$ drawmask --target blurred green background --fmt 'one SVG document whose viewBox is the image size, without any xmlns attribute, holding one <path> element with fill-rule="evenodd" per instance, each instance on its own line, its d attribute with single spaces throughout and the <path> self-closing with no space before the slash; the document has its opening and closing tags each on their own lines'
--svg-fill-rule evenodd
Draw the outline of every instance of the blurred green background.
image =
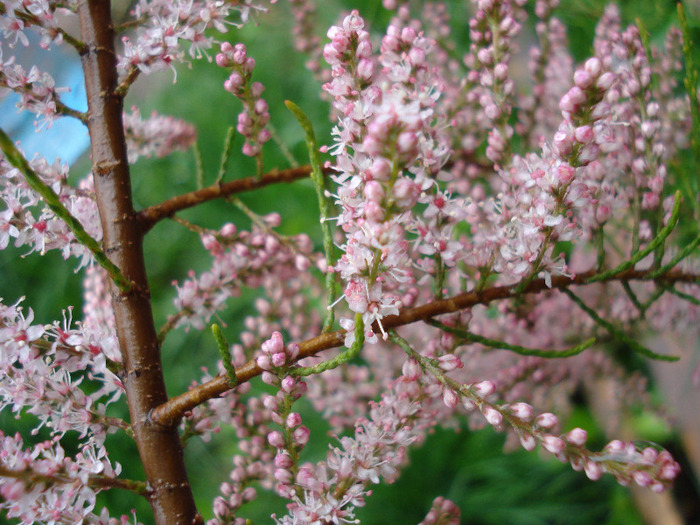
<svg viewBox="0 0 700 525">
<path fill-rule="evenodd" d="M 448 497 L 462 508 L 463 524 L 642 524 L 628 493 L 608 476 L 595 484 L 557 461 L 522 451 L 502 453 L 504 437 L 487 429 L 480 432 L 436 430 L 421 448 L 411 451 L 411 463 L 397 483 L 376 488 L 366 507 L 357 512 L 364 524 L 419 523 L 437 495 Z M 319 101 L 320 86 L 304 68 L 306 58 L 297 54 L 290 43 L 292 17 L 283 2 L 253 24 L 224 36 L 232 42 L 244 42 L 257 63 L 253 79 L 263 83 L 275 130 L 302 165 L 307 158 L 300 127 L 282 103 L 286 98 L 295 102 L 312 118 L 320 144 L 330 144 L 329 103 Z M 192 122 L 197 126 L 206 184 L 213 183 L 218 169 L 223 140 L 229 126 L 235 125 L 240 103 L 221 88 L 228 72 L 203 60 L 179 69 L 175 85 L 170 71 L 139 80 L 125 106 L 137 104 L 145 117 L 153 110 Z M 62 309 L 81 304 L 81 275 L 73 272 L 74 261 L 64 262 L 58 254 L 23 257 L 24 251 L 10 247 L 0 253 L 0 296 L 9 304 L 24 295 L 41 323 L 60 318 Z M 148 236 L 145 248 L 157 327 L 173 312 L 174 280 L 183 281 L 189 270 L 204 271 L 210 262 L 196 235 L 170 221 L 162 221 Z M 194 155 L 190 150 L 164 159 L 141 159 L 132 169 L 135 202 L 138 209 L 196 188 Z M 307 233 L 320 245 L 315 195 L 308 180 L 240 196 L 256 213 L 279 212 L 283 218 L 281 233 Z M 210 504 L 228 473 L 235 442 L 231 432 L 224 431 L 207 444 L 193 438 L 185 451 L 199 507 L 206 519 L 211 517 Z M 180 329 L 169 335 L 162 349 L 170 395 L 184 391 L 199 375 L 200 366 L 213 368 L 217 358 L 211 335 Z M 564 1 L 557 15 L 569 26 L 571 51 L 578 61 L 590 55 L 593 30 L 605 4 L 598 0 Z M 318 33 L 325 40 L 325 29 L 337 22 L 342 11 L 357 7 L 376 36 L 382 32 L 391 17 L 378 0 L 345 1 L 320 1 Z M 654 43 L 676 19 L 674 2 L 655 0 L 621 2 L 625 24 L 641 18 L 651 33 Z M 217 201 L 180 214 L 198 225 L 216 227 L 229 220 L 246 229 L 250 221 L 230 204 Z M 150 512 L 144 500 L 116 490 L 100 496 L 100 503 L 108 504 L 114 516 L 135 509 L 140 522 L 150 524 Z M 221 314 L 228 340 L 232 343 L 256 293 L 252 291 L 229 303 L 229 308 Z M 127 437 L 109 436 L 114 455 L 131 477 L 142 478 L 135 448 Z M 270 513 L 284 514 L 284 501 L 260 491 L 261 497 L 244 512 L 257 523 L 270 523 Z M 468 2 L 448 2 L 453 13 L 452 26 L 458 48 L 467 49 Z M 241 155 L 242 138 L 237 135 L 227 180 L 253 175 L 255 162 Z M 579 425 L 590 430 L 590 446 L 602 446 L 606 439 L 585 407 L 579 406 L 567 427 Z M 272 141 L 265 148 L 265 169 L 289 167 Z M 303 418 L 318 437 L 328 431 L 324 423 L 307 406 Z M 0 414 L 0 425 L 6 434 L 22 428 L 22 423 L 6 413 Z M 317 460 L 325 456 L 327 441 L 307 448 L 304 459 Z M 72 168 L 72 177 L 78 181 L 90 167 L 85 157 Z M 654 424 L 645 439 L 665 439 L 665 430 Z M 697 41 L 697 3 L 687 6 Z"/>
</svg>

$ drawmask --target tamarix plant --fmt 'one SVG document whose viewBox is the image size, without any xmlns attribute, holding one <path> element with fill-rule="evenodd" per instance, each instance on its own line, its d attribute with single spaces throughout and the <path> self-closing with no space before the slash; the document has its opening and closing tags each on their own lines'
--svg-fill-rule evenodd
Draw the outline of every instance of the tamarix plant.
<svg viewBox="0 0 700 525">
<path fill-rule="evenodd" d="M 539 448 L 595 480 L 609 473 L 621 484 L 638 484 L 658 493 L 669 487 L 681 469 L 669 453 L 654 444 L 613 440 L 599 452 L 588 449 L 585 429 L 564 427 L 553 411 L 564 411 L 574 392 L 601 377 L 615 382 L 620 407 L 635 403 L 644 381 L 607 349 L 615 341 L 621 352 L 669 362 L 678 358 L 645 346 L 642 336 L 650 331 L 697 333 L 700 319 L 698 247 L 700 136 L 696 72 L 684 14 L 656 48 L 641 22 L 625 28 L 614 5 L 599 20 L 588 59 L 575 65 L 555 0 L 474 0 L 470 20 L 451 20 L 451 3 L 383 1 L 393 18 L 384 32 L 370 27 L 358 10 L 342 14 L 322 39 L 311 0 L 267 5 L 261 0 L 138 0 L 116 20 L 108 0 L 1 0 L 0 88 L 19 94 L 18 109 L 34 113 L 40 129 L 64 118 L 77 118 L 89 128 L 91 172 L 76 184 L 67 164 L 24 155 L 20 145 L 0 131 L 0 247 L 24 247 L 28 255 L 60 250 L 65 259 L 75 258 L 85 286 L 81 317 L 69 308 L 57 322 L 38 321 L 23 300 L 0 302 L 0 406 L 29 422 L 32 432 L 0 435 L 0 508 L 23 523 L 127 523 L 129 510 L 101 508 L 96 494 L 115 489 L 131 491 L 148 500 L 157 524 L 201 524 L 182 449 L 192 438 L 207 441 L 226 426 L 237 440 L 224 464 L 231 474 L 210 506 L 211 523 L 246 524 L 246 505 L 267 489 L 287 502 L 287 514 L 271 516 L 277 524 L 351 524 L 376 484 L 397 480 L 409 454 L 435 426 L 490 425 L 531 450 Z M 142 76 L 213 55 L 229 76 L 222 87 L 242 109 L 228 134 L 216 183 L 135 210 L 131 179 L 140 157 L 163 156 L 195 145 L 195 126 L 171 117 L 123 110 L 125 97 Z M 268 108 L 254 58 L 236 36 L 239 27 L 285 9 L 294 21 L 293 47 L 307 55 L 309 74 L 323 81 L 318 100 L 329 105 L 332 135 L 316 138 L 312 122 L 297 104 Z M 176 298 L 162 327 L 155 324 L 142 241 L 160 221 L 174 221 L 197 233 L 211 258 L 210 268 L 175 284 Z M 254 212 L 236 194 L 310 177 L 317 191 L 320 220 L 319 230 L 284 235 L 277 229 L 288 217 Z M 41 49 L 72 48 L 81 59 L 89 107 L 85 112 L 66 106 L 50 74 L 18 64 L 12 50 L 29 45 L 32 31 Z M 165 393 L 168 360 L 161 360 L 161 343 L 178 327 L 214 332 L 208 339 L 216 374 L 192 375 L 189 391 Z M 298 139 L 306 138 L 309 162 L 270 169 L 265 152 L 287 149 L 270 125 L 271 114 L 291 112 L 300 123 Z M 180 219 L 179 213 L 214 200 L 223 200 L 249 216 L 251 227 L 226 222 L 214 228 Z M 118 432 L 135 441 L 144 478 L 130 479 L 110 455 L 108 435 Z M 309 442 L 329 439 L 305 426 L 301 398 L 326 419 L 333 433 L 325 458 L 312 464 L 304 453 Z M 238 334 L 211 321 L 233 306 L 244 288 L 258 290 L 258 297 Z M 438 493 L 422 524 L 459 524 L 461 509 Z M 251 156 L 257 172 L 227 181 L 227 167 Z M 530 47 L 528 68 L 514 66 L 524 44 Z M 245 138 L 241 152 L 233 147 L 236 132 Z"/>
</svg>

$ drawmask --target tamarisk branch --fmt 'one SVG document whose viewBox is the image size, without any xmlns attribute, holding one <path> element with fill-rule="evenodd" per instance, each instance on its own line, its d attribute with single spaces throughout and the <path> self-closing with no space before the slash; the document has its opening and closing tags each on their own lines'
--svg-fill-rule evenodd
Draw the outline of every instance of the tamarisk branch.
<svg viewBox="0 0 700 525">
<path fill-rule="evenodd" d="M 421 321 L 426 321 L 440 315 L 457 312 L 479 304 L 486 305 L 494 301 L 513 298 L 523 294 L 536 294 L 552 289 L 565 290 L 574 285 L 586 285 L 597 273 L 590 271 L 571 277 L 553 276 L 550 289 L 544 279 L 533 280 L 521 291 L 516 291 L 514 286 L 501 286 L 488 288 L 481 291 L 466 292 L 449 298 L 406 309 L 396 315 L 386 317 L 381 321 L 385 330 L 391 329 Z M 220 395 L 230 389 L 227 376 L 220 375 L 212 380 L 175 397 L 160 405 L 152 412 L 151 417 L 155 423 L 167 426 L 176 425 L 186 412 L 207 401 Z M 661 276 L 655 276 L 655 272 L 650 270 L 629 270 L 610 277 L 606 280 L 624 282 L 653 279 L 657 282 L 671 285 L 677 282 L 700 282 L 700 275 L 688 274 L 674 271 Z M 336 330 L 299 343 L 298 360 L 315 355 L 321 351 L 343 346 L 346 330 Z M 236 369 L 237 384 L 242 384 L 261 374 L 262 370 L 257 365 L 254 358 L 243 366 Z"/>
<path fill-rule="evenodd" d="M 151 410 L 167 401 L 160 359 L 160 350 L 155 331 L 142 249 L 143 231 L 133 208 L 130 177 L 122 119 L 123 97 L 115 95 L 117 80 L 116 60 L 110 1 L 84 0 L 79 5 L 81 37 L 86 46 L 81 54 L 88 101 L 88 117 L 95 190 L 103 233 L 104 251 L 131 284 L 125 292 L 112 286 L 112 298 L 117 334 L 123 357 L 124 370 L 123 379 L 135 438 L 150 490 L 148 496 L 157 524 L 163 525 L 200 523 L 184 463 L 177 428 L 154 424 L 148 417 Z"/>
</svg>

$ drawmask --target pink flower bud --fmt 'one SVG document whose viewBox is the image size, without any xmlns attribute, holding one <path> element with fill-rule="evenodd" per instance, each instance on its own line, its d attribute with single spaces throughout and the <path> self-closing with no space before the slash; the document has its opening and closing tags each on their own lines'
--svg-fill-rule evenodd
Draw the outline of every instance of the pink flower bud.
<svg viewBox="0 0 700 525">
<path fill-rule="evenodd" d="M 242 153 L 247 156 L 251 157 L 255 157 L 260 152 L 260 148 L 257 146 L 247 142 L 243 145 L 242 149 Z"/>
<path fill-rule="evenodd" d="M 505 80 L 507 78 L 508 74 L 508 68 L 507 64 L 503 63 L 498 63 L 494 68 L 494 74 L 495 78 L 501 81 Z"/>
<path fill-rule="evenodd" d="M 280 449 L 284 447 L 285 443 L 283 434 L 279 431 L 271 431 L 267 436 L 267 440 L 270 445 L 276 448 Z"/>
<path fill-rule="evenodd" d="M 288 468 L 292 466 L 293 462 L 289 454 L 286 450 L 280 450 L 275 457 L 274 462 L 275 467 L 280 468 Z"/>
<path fill-rule="evenodd" d="M 535 418 L 535 422 L 539 427 L 544 428 L 551 428 L 558 423 L 558 418 L 554 414 L 550 413 L 542 413 Z"/>
<path fill-rule="evenodd" d="M 570 443 L 576 446 L 584 446 L 586 442 L 587 438 L 587 432 L 582 429 L 577 427 L 572 430 L 564 436 L 565 440 Z"/>
<path fill-rule="evenodd" d="M 563 185 L 568 184 L 574 178 L 575 174 L 575 169 L 569 165 L 563 164 L 557 167 L 556 174 L 557 180 Z"/>
<path fill-rule="evenodd" d="M 595 81 L 595 77 L 588 72 L 588 71 L 579 69 L 574 74 L 574 81 L 575 85 L 581 89 L 585 90 L 591 87 Z"/>
<path fill-rule="evenodd" d="M 220 54 L 217 54 L 215 60 L 218 66 L 223 67 L 229 67 L 233 64 L 232 63 L 226 54 L 222 53 L 218 53 Z"/>
<path fill-rule="evenodd" d="M 565 442 L 561 438 L 550 435 L 546 435 L 542 441 L 542 445 L 546 450 L 555 455 L 560 454 L 564 450 L 565 446 Z"/>
<path fill-rule="evenodd" d="M 363 192 L 364 196 L 369 200 L 379 202 L 383 199 L 385 194 L 383 187 L 379 182 L 373 180 L 366 183 Z"/>
<path fill-rule="evenodd" d="M 499 116 L 500 112 L 498 107 L 496 104 L 490 103 L 484 108 L 484 112 L 487 117 L 492 120 L 494 120 Z"/>
<path fill-rule="evenodd" d="M 462 361 L 454 354 L 446 354 L 438 357 L 438 367 L 447 372 L 457 369 L 462 369 L 463 365 Z"/>
<path fill-rule="evenodd" d="M 257 99 L 261 96 L 265 88 L 264 87 L 262 83 L 258 82 L 253 82 L 250 87 L 250 92 L 253 97 Z"/>
<path fill-rule="evenodd" d="M 379 157 L 374 159 L 373 163 L 367 171 L 369 172 L 373 179 L 378 180 L 387 180 L 391 172 L 391 166 L 387 160 L 382 157 Z"/>
<path fill-rule="evenodd" d="M 503 417 L 501 413 L 492 407 L 486 406 L 482 411 L 482 413 L 489 424 L 495 427 L 502 425 Z"/>
<path fill-rule="evenodd" d="M 476 394 L 483 398 L 485 398 L 489 396 L 495 392 L 495 386 L 493 382 L 489 381 L 483 381 L 473 385 L 474 391 L 475 389 Z"/>
<path fill-rule="evenodd" d="M 416 188 L 415 183 L 409 179 L 405 178 L 400 178 L 395 184 L 393 188 L 393 192 L 395 203 L 402 208 L 411 208 L 415 203 L 418 196 L 417 194 L 418 188 Z"/>
<path fill-rule="evenodd" d="M 412 359 L 408 359 L 410 360 L 405 361 L 402 367 L 402 373 L 404 377 L 410 381 L 416 381 L 422 374 L 422 370 L 417 362 Z"/>
<path fill-rule="evenodd" d="M 310 433 L 310 430 L 306 427 L 302 425 L 295 429 L 292 434 L 292 438 L 295 444 L 300 446 L 304 446 L 308 441 Z"/>
<path fill-rule="evenodd" d="M 268 371 L 264 371 L 261 375 L 261 378 L 264 383 L 271 385 L 276 385 L 278 381 L 277 376 Z"/>
<path fill-rule="evenodd" d="M 588 125 L 584 125 L 579 127 L 575 129 L 574 134 L 575 139 L 579 142 L 583 144 L 588 144 L 592 142 L 594 138 L 594 133 L 592 127 Z"/>
<path fill-rule="evenodd" d="M 403 132 L 398 135 L 396 142 L 397 150 L 402 154 L 407 155 L 411 155 L 415 154 L 415 149 L 418 143 L 418 136 L 413 132 Z"/>
<path fill-rule="evenodd" d="M 425 62 L 426 56 L 424 49 L 412 47 L 409 53 L 409 58 L 410 62 L 413 66 L 417 66 L 421 65 Z"/>
<path fill-rule="evenodd" d="M 615 80 L 615 74 L 609 71 L 602 74 L 599 78 L 597 82 L 597 87 L 601 90 L 606 91 L 611 88 Z"/>
<path fill-rule="evenodd" d="M 290 376 L 288 376 L 283 379 L 282 378 L 281 387 L 284 392 L 288 394 L 292 392 L 297 385 L 297 380 Z"/>
<path fill-rule="evenodd" d="M 561 157 L 566 157 L 572 153 L 573 149 L 573 143 L 571 135 L 562 130 L 560 130 L 555 133 L 553 138 L 554 144 L 556 151 Z"/>
<path fill-rule="evenodd" d="M 293 428 L 299 426 L 302 422 L 302 420 L 301 415 L 295 412 L 291 412 L 287 417 L 286 422 L 287 427 Z"/>
<path fill-rule="evenodd" d="M 596 210 L 595 216 L 597 223 L 601 224 L 605 223 L 612 215 L 612 211 L 610 207 L 606 205 L 599 205 Z"/>
<path fill-rule="evenodd" d="M 588 478 L 594 481 L 599 480 L 602 475 L 603 471 L 601 465 L 595 462 L 591 461 L 586 461 L 584 468 L 585 473 Z"/>
<path fill-rule="evenodd" d="M 292 474 L 288 469 L 279 468 L 274 471 L 274 475 L 275 479 L 281 483 L 286 484 L 290 484 L 292 480 Z"/>
<path fill-rule="evenodd" d="M 450 388 L 445 388 L 443 391 L 443 402 L 448 408 L 453 409 L 458 405 L 459 401 L 459 396 L 455 391 Z"/>
<path fill-rule="evenodd" d="M 522 402 L 518 402 L 508 406 L 514 416 L 524 421 L 528 421 L 532 418 L 533 412 L 533 407 L 526 403 Z"/>
<path fill-rule="evenodd" d="M 283 366 L 286 362 L 286 354 L 283 352 L 279 352 L 272 355 L 270 359 L 271 364 L 275 367 L 279 367 Z"/>
<path fill-rule="evenodd" d="M 272 367 L 270 357 L 266 355 L 262 355 L 257 357 L 256 362 L 257 366 L 262 369 L 265 370 L 270 370 Z"/>
<path fill-rule="evenodd" d="M 523 448 L 528 451 L 531 451 L 535 449 L 537 443 L 535 438 L 531 434 L 522 432 L 519 436 L 520 441 Z"/>
<path fill-rule="evenodd" d="M 602 70 L 602 65 L 601 61 L 596 57 L 594 57 L 589 59 L 585 62 L 584 67 L 587 72 L 594 77 L 599 76 Z"/>
<path fill-rule="evenodd" d="M 231 237 L 235 236 L 237 230 L 235 225 L 232 223 L 225 223 L 221 228 L 219 233 L 224 237 Z"/>
</svg>

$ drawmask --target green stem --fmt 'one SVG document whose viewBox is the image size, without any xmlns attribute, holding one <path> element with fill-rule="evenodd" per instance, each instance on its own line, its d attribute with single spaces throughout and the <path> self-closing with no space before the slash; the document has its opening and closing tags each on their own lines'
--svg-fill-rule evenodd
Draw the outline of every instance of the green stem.
<svg viewBox="0 0 700 525">
<path fill-rule="evenodd" d="M 683 259 L 691 254 L 700 244 L 700 235 L 698 235 L 692 242 L 687 245 L 681 250 L 667 263 L 659 268 L 650 275 L 650 278 L 656 278 L 664 274 L 669 271 L 679 263 Z"/>
<path fill-rule="evenodd" d="M 321 226 L 323 238 L 323 243 L 326 259 L 326 264 L 329 268 L 334 264 L 335 252 L 332 229 L 327 219 L 330 214 L 330 203 L 326 194 L 325 179 L 322 172 L 319 152 L 312 124 L 301 108 L 287 99 L 285 104 L 299 122 L 305 133 L 306 144 L 309 154 L 311 169 L 311 178 L 317 194 L 321 218 Z M 323 332 L 329 332 L 332 328 L 334 321 L 334 313 L 331 305 L 336 301 L 335 273 L 326 271 L 327 306 L 328 312 L 323 328 Z"/>
<path fill-rule="evenodd" d="M 585 282 L 589 283 L 608 280 L 625 271 L 633 268 L 636 264 L 663 244 L 665 240 L 673 230 L 678 221 L 680 212 L 681 200 L 680 191 L 677 191 L 674 197 L 674 206 L 669 220 L 666 226 L 660 230 L 656 237 L 643 249 L 639 251 L 628 260 L 622 263 L 615 268 L 592 276 Z"/>
<path fill-rule="evenodd" d="M 119 289 L 123 292 L 131 291 L 131 284 L 126 279 L 119 268 L 111 262 L 100 246 L 98 242 L 86 232 L 83 226 L 68 210 L 60 201 L 59 197 L 49 186 L 45 184 L 31 167 L 24 157 L 4 131 L 0 127 L 0 148 L 9 162 L 22 173 L 31 189 L 37 193 L 56 216 L 63 220 L 73 233 L 77 241 L 90 250 L 94 257 L 96 262 L 102 266 Z"/>
<path fill-rule="evenodd" d="M 628 281 L 622 281 L 622 286 L 626 294 L 635 307 L 640 313 L 643 319 L 645 315 L 645 307 L 640 302 L 636 295 L 632 289 Z"/>
<path fill-rule="evenodd" d="M 204 178 L 203 159 L 201 151 L 197 142 L 195 142 L 192 147 L 195 162 L 196 178 L 197 190 L 202 189 L 204 185 Z"/>
<path fill-rule="evenodd" d="M 693 44 L 690 36 L 690 32 L 682 3 L 678 2 L 677 7 L 679 20 L 683 37 L 683 49 L 685 61 L 685 76 L 684 83 L 689 99 L 692 122 L 691 145 L 695 165 L 695 169 L 688 172 L 696 174 L 695 180 L 691 180 L 686 176 L 683 177 L 687 187 L 690 192 L 689 199 L 695 212 L 696 219 L 700 213 L 700 195 L 698 191 L 700 184 L 700 145 L 700 105 L 697 94 L 698 76 L 698 72 L 694 64 L 693 51 Z M 683 170 L 684 175 L 687 172 Z"/>
<path fill-rule="evenodd" d="M 700 299 L 688 294 L 679 291 L 672 287 L 670 287 L 665 291 L 667 291 L 697 306 L 700 306 Z"/>
<path fill-rule="evenodd" d="M 233 143 L 235 136 L 235 129 L 233 126 L 229 126 L 224 142 L 224 144 L 219 169 L 216 180 L 217 184 L 222 180 L 228 170 L 228 166 L 231 155 Z"/>
<path fill-rule="evenodd" d="M 642 345 L 638 342 L 630 337 L 621 330 L 616 327 L 610 322 L 600 317 L 593 309 L 589 307 L 577 296 L 570 289 L 566 288 L 561 290 L 590 317 L 600 326 L 610 333 L 613 337 L 626 344 L 633 350 L 638 353 L 652 359 L 664 361 L 678 361 L 680 358 L 676 356 L 664 355 L 656 353 Z"/>
<path fill-rule="evenodd" d="M 485 346 L 497 349 L 508 350 L 521 355 L 541 357 L 542 358 L 564 358 L 579 354 L 596 343 L 596 338 L 591 338 L 571 348 L 562 350 L 545 350 L 529 348 L 500 341 L 484 337 L 459 328 L 449 326 L 436 320 L 430 319 L 425 322 L 441 330 L 455 335 L 467 341 L 479 343 Z"/>
<path fill-rule="evenodd" d="M 318 374 L 327 370 L 335 368 L 346 362 L 351 360 L 358 355 L 364 344 L 364 323 L 361 314 L 357 313 L 355 316 L 355 327 L 354 332 L 355 338 L 353 344 L 345 351 L 333 358 L 310 367 L 303 367 L 290 370 L 290 375 L 299 376 L 306 376 L 314 374 Z"/>
<path fill-rule="evenodd" d="M 215 340 L 225 369 L 227 374 L 227 380 L 228 384 L 231 388 L 235 387 L 238 383 L 235 366 L 233 364 L 229 350 L 228 344 L 218 324 L 214 323 L 211 328 Z"/>
</svg>

